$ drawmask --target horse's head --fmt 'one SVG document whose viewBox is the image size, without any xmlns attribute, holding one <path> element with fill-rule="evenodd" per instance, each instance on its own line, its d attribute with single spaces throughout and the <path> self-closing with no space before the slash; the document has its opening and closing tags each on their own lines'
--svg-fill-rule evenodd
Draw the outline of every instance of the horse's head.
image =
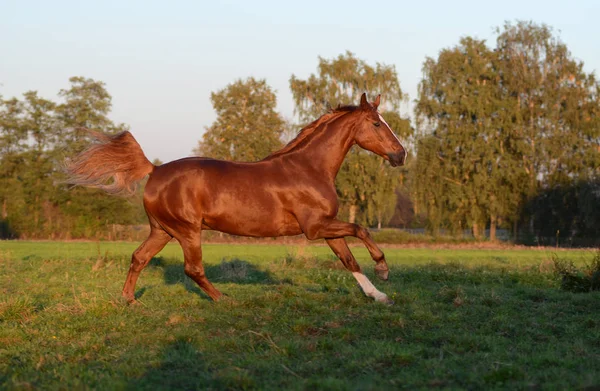
<svg viewBox="0 0 600 391">
<path fill-rule="evenodd" d="M 404 164 L 406 159 L 407 153 L 405 149 L 401 144 L 398 138 L 379 112 L 377 110 L 380 103 L 380 95 L 378 95 L 374 102 L 370 103 L 367 100 L 366 93 L 363 93 L 359 107 L 357 111 L 358 116 L 356 125 L 355 142 L 362 148 L 368 150 L 380 156 L 389 161 L 392 166 L 399 166 Z"/>
</svg>

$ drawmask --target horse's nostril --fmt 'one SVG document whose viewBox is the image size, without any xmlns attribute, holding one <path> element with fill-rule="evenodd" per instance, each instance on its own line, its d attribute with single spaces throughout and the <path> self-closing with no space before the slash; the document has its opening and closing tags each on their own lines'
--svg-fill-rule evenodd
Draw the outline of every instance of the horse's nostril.
<svg viewBox="0 0 600 391">
<path fill-rule="evenodd" d="M 389 153 L 388 155 L 390 163 L 393 167 L 400 166 L 404 164 L 406 155 L 403 151 L 399 153 Z"/>
</svg>

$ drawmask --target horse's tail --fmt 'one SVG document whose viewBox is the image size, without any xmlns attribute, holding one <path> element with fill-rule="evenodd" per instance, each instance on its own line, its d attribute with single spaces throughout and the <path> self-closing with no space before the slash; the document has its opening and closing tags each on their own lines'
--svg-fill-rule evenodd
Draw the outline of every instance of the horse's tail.
<svg viewBox="0 0 600 391">
<path fill-rule="evenodd" d="M 85 129 L 98 141 L 72 159 L 65 162 L 64 169 L 68 176 L 66 183 L 90 187 L 99 188 L 110 194 L 132 194 L 136 191 L 137 183 L 153 171 L 154 165 L 147 159 L 138 143 L 128 130 L 114 135 L 110 135 Z"/>
</svg>

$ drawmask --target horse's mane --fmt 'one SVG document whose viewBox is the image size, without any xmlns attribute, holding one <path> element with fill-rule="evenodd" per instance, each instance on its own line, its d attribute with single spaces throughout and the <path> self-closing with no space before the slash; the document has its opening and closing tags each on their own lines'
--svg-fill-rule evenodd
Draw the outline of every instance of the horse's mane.
<svg viewBox="0 0 600 391">
<path fill-rule="evenodd" d="M 303 128 L 298 132 L 297 136 L 281 149 L 268 156 L 268 157 L 277 156 L 289 152 L 308 137 L 312 135 L 319 127 L 334 120 L 347 113 L 356 111 L 360 106 L 348 105 L 343 106 L 339 106 L 335 109 L 331 109 L 320 117 Z"/>
</svg>

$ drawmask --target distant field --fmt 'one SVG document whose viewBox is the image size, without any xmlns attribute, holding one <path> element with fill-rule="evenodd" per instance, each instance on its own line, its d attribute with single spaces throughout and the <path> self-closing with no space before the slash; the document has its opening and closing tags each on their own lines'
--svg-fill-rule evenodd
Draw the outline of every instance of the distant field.
<svg viewBox="0 0 600 391">
<path fill-rule="evenodd" d="M 553 256 L 583 264 L 593 259 L 591 250 L 468 250 L 384 248 L 392 271 L 389 283 L 373 278 L 372 264 L 364 247 L 352 247 L 358 260 L 377 287 L 394 298 L 397 304 L 387 307 L 364 297 L 350 275 L 324 246 L 242 245 L 205 245 L 203 253 L 208 276 L 229 298 L 214 304 L 184 275 L 181 249 L 170 243 L 142 273 L 135 292 L 141 304 L 128 307 L 119 297 L 135 244 L 104 242 L 0 242 L 0 389 L 411 389 L 434 388 L 473 389 L 578 389 L 600 387 L 600 292 L 576 294 L 559 290 L 559 280 L 551 273 Z"/>
</svg>

